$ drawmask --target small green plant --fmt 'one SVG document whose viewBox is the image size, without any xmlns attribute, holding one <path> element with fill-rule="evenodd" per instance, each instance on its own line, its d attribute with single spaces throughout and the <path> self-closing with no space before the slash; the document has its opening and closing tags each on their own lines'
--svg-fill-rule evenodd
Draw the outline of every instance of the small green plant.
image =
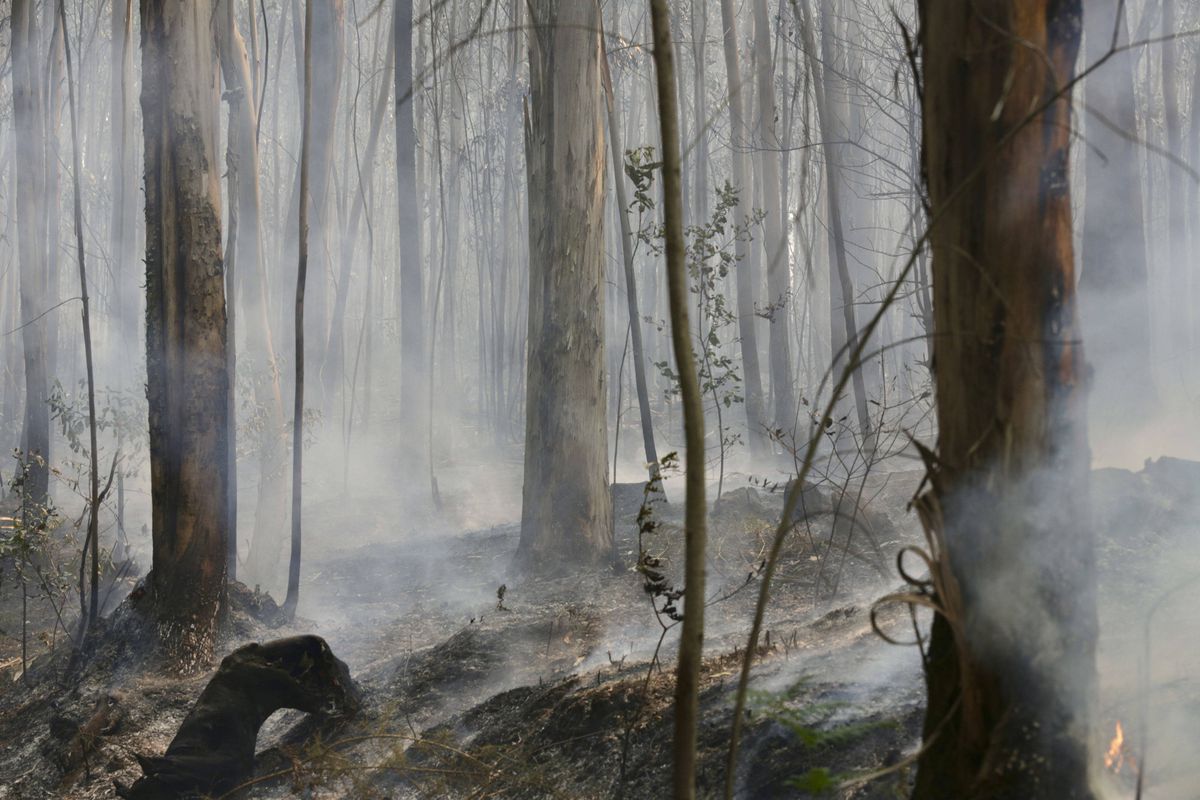
<svg viewBox="0 0 1200 800">
<path fill-rule="evenodd" d="M 701 392 L 711 400 L 708 411 L 716 416 L 719 460 L 717 498 L 722 494 L 726 457 L 731 448 L 741 443 L 741 437 L 724 418 L 726 410 L 744 401 L 739 368 L 732 354 L 738 341 L 738 318 L 723 287 L 738 265 L 737 244 L 752 241 L 752 229 L 764 219 L 761 210 L 742 220 L 733 219 L 739 200 L 738 190 L 727 181 L 716 192 L 716 204 L 709 219 L 702 224 L 689 226 L 685 232 L 689 290 L 695 298 L 697 317 L 692 335 Z M 652 191 L 654 174 L 662 165 L 653 159 L 653 148 L 644 147 L 626 152 L 626 172 L 634 186 L 634 198 L 630 206 L 642 219 L 655 207 Z M 652 221 L 639 226 L 638 240 L 657 256 L 663 252 L 665 233 L 660 223 Z M 665 359 L 654 364 L 668 382 L 667 397 L 678 395 L 679 379 L 670 362 Z M 666 330 L 666 321 L 655 321 L 660 334 Z"/>
</svg>

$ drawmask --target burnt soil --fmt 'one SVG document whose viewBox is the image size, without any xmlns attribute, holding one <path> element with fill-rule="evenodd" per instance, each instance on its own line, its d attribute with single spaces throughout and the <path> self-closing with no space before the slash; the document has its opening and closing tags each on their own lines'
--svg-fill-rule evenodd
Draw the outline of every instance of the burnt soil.
<svg viewBox="0 0 1200 800">
<path fill-rule="evenodd" d="M 641 486 L 614 487 L 619 563 L 609 569 L 546 580 L 519 579 L 509 571 L 519 532 L 515 523 L 315 548 L 306 567 L 305 599 L 296 622 L 281 627 L 268 600 L 243 587 L 233 592 L 231 617 L 219 656 L 247 642 L 300 633 L 321 634 L 344 661 L 364 692 L 365 709 L 353 719 L 325 720 L 280 711 L 260 731 L 255 779 L 231 797 L 472 798 L 644 798 L 669 796 L 675 627 L 657 613 L 636 569 Z M 834 492 L 822 487 L 806 493 L 806 509 L 789 536 L 772 594 L 751 684 L 751 702 L 737 766 L 737 796 L 750 798 L 832 797 L 889 798 L 906 796 L 923 716 L 924 692 L 917 649 L 887 644 L 870 629 L 870 609 L 878 598 L 901 587 L 893 568 L 896 551 L 923 538 L 906 505 L 919 483 L 919 473 L 898 472 L 869 478 L 866 507 L 839 523 Z M 29 673 L 22 676 L 18 641 L 20 595 L 6 570 L 0 598 L 0 798 L 114 798 L 113 780 L 131 783 L 140 773 L 133 754 L 161 754 L 213 670 L 182 677 L 165 671 L 145 645 L 145 623 L 127 601 L 110 615 L 87 658 L 75 658 L 61 631 L 34 645 Z M 723 784 L 733 697 L 759 586 L 757 572 L 783 505 L 780 493 L 743 486 L 727 489 L 712 511 L 705 661 L 701 697 L 699 789 L 702 797 L 717 796 Z M 1101 595 L 1101 613 L 1137 620 L 1152 600 L 1131 588 L 1129 562 L 1160 562 L 1197 519 L 1200 465 L 1162 460 L 1140 472 L 1098 470 L 1099 497 L 1132 496 L 1141 506 L 1097 507 L 1101 580 L 1118 587 Z M 641 545 L 662 558 L 668 579 L 676 579 L 681 557 L 681 508 L 656 505 L 657 528 Z M 1104 672 L 1105 724 L 1122 715 L 1133 681 L 1128 666 Z M 913 639 L 907 608 L 884 606 L 878 624 L 897 639 Z M 30 629 L 50 631 L 54 614 L 33 608 Z M 1102 639 L 1101 653 L 1127 652 L 1129 641 Z M 1176 769 L 1161 780 L 1184 780 Z"/>
</svg>

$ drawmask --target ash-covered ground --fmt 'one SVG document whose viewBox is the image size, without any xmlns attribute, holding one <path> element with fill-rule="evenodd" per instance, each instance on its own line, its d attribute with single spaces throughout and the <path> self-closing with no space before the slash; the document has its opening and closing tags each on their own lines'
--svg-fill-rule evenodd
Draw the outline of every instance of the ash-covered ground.
<svg viewBox="0 0 1200 800">
<path fill-rule="evenodd" d="M 385 495 L 320 500 L 306 513 L 309 530 L 337 527 L 308 548 L 300 616 L 291 626 L 275 627 L 269 603 L 248 588 L 233 592 L 234 611 L 222 654 L 244 643 L 299 633 L 318 633 L 349 666 L 365 697 L 365 709 L 353 719 L 319 720 L 289 710 L 272 716 L 260 734 L 255 779 L 230 796 L 274 798 L 660 797 L 669 794 L 675 628 L 656 609 L 636 568 L 639 546 L 661 558 L 668 578 L 675 581 L 682 561 L 680 504 L 655 505 L 657 529 L 640 540 L 636 520 L 644 498 L 639 483 L 614 486 L 619 561 L 610 570 L 549 580 L 516 579 L 509 568 L 519 533 L 510 491 L 465 471 L 442 477 L 446 508 L 403 516 L 403 498 Z M 902 586 L 893 566 L 898 549 L 925 541 L 907 503 L 919 486 L 920 472 L 876 472 L 848 493 L 838 517 L 839 488 L 828 482 L 808 489 L 775 581 L 752 682 L 751 710 L 738 761 L 738 797 L 906 797 L 924 712 L 919 649 L 888 644 L 870 628 L 872 603 Z M 1189 588 L 1200 508 L 1200 464 L 1163 459 L 1139 471 L 1097 470 L 1095 520 L 1100 555 L 1101 703 L 1096 722 L 1098 759 L 1119 721 L 1125 737 L 1113 764 L 1096 770 L 1115 798 L 1127 796 L 1142 759 L 1149 765 L 1145 798 L 1184 798 L 1197 777 L 1183 742 L 1195 740 L 1200 698 L 1186 618 L 1170 605 L 1193 603 L 1200 587 Z M 73 659 L 62 633 L 37 644 L 29 675 L 20 676 L 20 595 L 7 571 L 3 585 L 3 684 L 0 688 L 0 798 L 114 797 L 113 780 L 131 783 L 140 773 L 134 754 L 160 755 L 212 672 L 182 678 L 166 672 L 138 644 L 141 628 L 127 607 L 115 612 L 90 659 Z M 758 570 L 782 508 L 782 494 L 733 475 L 712 510 L 699 784 L 702 796 L 717 796 L 723 784 L 733 696 L 759 586 Z M 906 606 L 881 606 L 877 624 L 896 639 L 912 641 L 915 629 Z M 36 608 L 29 616 L 36 633 L 51 631 L 54 612 Z M 1148 615 L 1152 661 L 1149 678 L 1142 670 Z"/>
</svg>

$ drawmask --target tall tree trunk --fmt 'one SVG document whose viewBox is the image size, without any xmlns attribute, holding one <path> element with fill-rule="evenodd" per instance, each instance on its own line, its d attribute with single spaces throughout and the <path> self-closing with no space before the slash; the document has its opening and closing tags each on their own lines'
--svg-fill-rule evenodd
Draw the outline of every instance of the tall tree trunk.
<svg viewBox="0 0 1200 800">
<path fill-rule="evenodd" d="M 259 459 L 259 476 L 254 531 L 251 539 L 250 576 L 264 585 L 273 585 L 287 522 L 286 443 L 282 393 L 266 297 L 269 292 L 263 243 L 260 160 L 257 136 L 259 121 L 253 88 L 253 74 L 246 47 L 236 21 L 233 0 L 218 0 L 216 25 L 219 55 L 230 106 L 227 161 L 230 200 L 233 207 L 230 217 L 237 220 L 237 234 L 229 233 L 238 274 L 237 285 L 247 319 L 243 359 L 250 363 L 255 403 L 264 413 Z M 230 558 L 237 559 L 236 538 L 230 536 Z M 236 564 L 231 560 L 229 573 L 234 577 Z"/>
<path fill-rule="evenodd" d="M 212 29 L 212 0 L 142 0 L 142 104 L 145 147 L 147 342 L 147 364 L 153 533 L 153 569 L 151 587 L 161 640 L 168 656 L 183 670 L 199 669 L 211 656 L 226 586 L 226 494 L 233 490 L 226 475 L 229 377 L 226 370 L 226 311 L 222 271 L 218 133 L 219 82 Z"/>
<path fill-rule="evenodd" d="M 1176 355 L 1183 357 L 1186 353 L 1194 310 L 1190 308 L 1188 288 L 1192 285 L 1193 267 L 1186 253 L 1187 227 L 1184 172 L 1173 165 L 1167 164 L 1166 235 L 1167 279 L 1174 289 L 1168 293 L 1169 341 L 1176 343 Z M 1167 152 L 1176 157 L 1186 159 L 1182 142 L 1182 119 L 1179 92 L 1182 75 L 1178 59 L 1178 45 L 1175 38 L 1179 34 L 1175 0 L 1163 0 L 1161 21 L 1163 41 L 1161 47 L 1163 113 Z M 1185 359 L 1190 374 L 1194 376 L 1195 370 L 1190 368 L 1190 359 Z"/>
<path fill-rule="evenodd" d="M 743 379 L 746 393 L 745 406 L 750 449 L 753 456 L 761 455 L 767 448 L 765 433 L 765 416 L 756 324 L 755 300 L 758 280 L 746 237 L 739 237 L 735 243 L 737 308 Z M 742 79 L 738 53 L 738 22 L 733 0 L 721 0 L 723 35 L 723 48 L 727 77 L 727 98 L 729 107 L 732 181 L 738 193 L 738 203 L 735 210 L 737 223 L 742 224 L 752 206 L 751 172 L 747 163 L 745 135 L 746 127 L 742 87 Z"/>
<path fill-rule="evenodd" d="M 307 353 L 309 373 L 319 378 L 324 357 L 323 350 L 330 322 L 327 296 L 332 262 L 331 246 L 334 212 L 332 200 L 333 166 L 337 111 L 339 106 L 344 50 L 344 0 L 314 0 L 311 60 L 314 66 L 311 99 L 314 111 L 311 126 L 309 192 L 307 196 L 310 207 L 307 212 L 310 223 L 308 247 L 313 274 L 308 300 L 307 313 L 310 339 L 316 346 Z M 330 398 L 318 398 L 313 401 L 319 407 L 329 409 Z"/>
<path fill-rule="evenodd" d="M 30 467 L 23 489 L 24 494 L 32 504 L 44 504 L 48 494 L 50 443 L 47 360 L 49 321 L 43 316 L 47 305 L 45 207 L 47 146 L 43 110 L 45 97 L 37 6 L 32 0 L 13 0 L 11 21 L 12 41 L 14 123 L 17 144 L 16 174 L 17 180 L 18 256 L 20 267 L 20 303 L 25 381 L 25 404 L 22 443 Z"/>
<path fill-rule="evenodd" d="M 766 0 L 752 0 L 754 23 L 755 78 L 758 96 L 757 111 L 757 141 L 765 216 L 764 254 L 766 262 L 769 303 L 774 309 L 770 317 L 769 359 L 774 425 L 791 432 L 797 412 L 794 391 L 789 336 L 789 323 L 791 312 L 788 247 L 784 224 L 780 178 L 780 142 L 776 128 L 776 102 L 769 16 Z"/>
<path fill-rule="evenodd" d="M 1071 136 L 1070 90 L 1081 27 L 1081 0 L 992 0 L 970 3 L 924 0 L 919 4 L 923 75 L 924 164 L 932 210 L 932 256 L 939 453 L 929 464 L 933 490 L 917 502 L 923 521 L 933 529 L 932 599 L 937 608 L 925 665 L 929 698 L 914 798 L 1089 798 L 1088 719 L 1095 681 L 1096 608 L 1093 544 L 1086 518 L 1088 483 L 1084 365 L 1076 321 L 1070 188 L 1067 169 Z"/>
<path fill-rule="evenodd" d="M 396 146 L 399 239 L 400 243 L 400 326 L 401 356 L 399 409 L 401 424 L 401 440 L 410 459 L 420 459 L 425 448 L 421 447 L 428 424 L 428 415 L 423 393 L 428 379 L 425 354 L 427 349 L 421 245 L 421 217 L 417 165 L 417 134 L 414 119 L 413 28 L 413 0 L 396 0 L 394 10 L 395 60 Z"/>
<path fill-rule="evenodd" d="M 283 611 L 288 620 L 293 618 L 298 604 L 302 548 L 302 499 L 303 423 L 305 380 L 305 301 L 308 268 L 309 236 L 310 184 L 310 162 L 312 157 L 314 88 L 314 26 L 316 15 L 313 7 L 321 0 L 306 0 L 303 46 L 303 86 L 301 152 L 299 167 L 300 201 L 298 205 L 298 263 L 294 310 L 295 372 L 292 435 L 292 472 L 291 545 L 287 586 Z"/>
<path fill-rule="evenodd" d="M 835 88 L 831 69 L 822 66 L 818 59 L 806 6 L 802 12 L 801 33 L 804 38 L 810 72 L 813 76 L 820 135 L 824 145 L 826 188 L 829 215 L 827 228 L 832 267 L 830 279 L 831 347 L 831 367 L 834 372 L 853 366 L 851 382 L 863 449 L 869 454 L 873 449 L 873 436 L 863 375 L 863 365 L 849 365 L 847 358 L 856 348 L 858 337 L 854 286 L 850 271 L 842 212 L 841 192 L 843 181 L 840 147 L 836 144 L 839 134 L 835 132 L 829 96 Z M 821 50 L 825 65 L 829 65 L 834 53 L 831 28 L 834 18 L 828 0 L 822 0 L 822 18 Z"/>
<path fill-rule="evenodd" d="M 688 287 L 683 220 L 684 193 L 682 189 L 678 100 L 673 75 L 675 68 L 667 0 L 650 0 L 662 144 L 665 247 L 672 339 L 684 416 L 686 447 L 685 562 L 685 604 L 674 698 L 673 797 L 677 800 L 690 800 L 696 796 L 697 744 L 700 675 L 703 655 L 706 529 L 704 414 L 688 317 Z"/>
<path fill-rule="evenodd" d="M 530 262 L 528 329 L 528 369 L 522 527 L 517 556 L 520 565 L 537 572 L 555 572 L 602 562 L 612 557 L 611 500 L 606 479 L 607 423 L 603 342 L 605 269 L 603 260 L 604 144 L 600 73 L 601 46 L 599 5 L 594 0 L 532 0 L 529 32 L 531 105 L 527 136 Z"/>
<path fill-rule="evenodd" d="M 71 130 L 73 177 L 73 215 L 76 251 L 81 298 L 81 318 L 86 369 L 86 382 L 89 430 L 89 506 L 87 540 L 90 559 L 90 601 L 88 605 L 87 628 L 92 630 L 98 621 L 99 609 L 99 539 L 98 522 L 100 502 L 98 455 L 98 432 L 90 305 L 85 259 L 82 193 L 81 192 L 82 159 L 78 129 L 78 119 L 73 62 L 68 38 L 64 0 L 57 0 L 57 15 L 66 67 Z M 81 582 L 80 593 L 82 598 L 83 587 Z"/>
</svg>

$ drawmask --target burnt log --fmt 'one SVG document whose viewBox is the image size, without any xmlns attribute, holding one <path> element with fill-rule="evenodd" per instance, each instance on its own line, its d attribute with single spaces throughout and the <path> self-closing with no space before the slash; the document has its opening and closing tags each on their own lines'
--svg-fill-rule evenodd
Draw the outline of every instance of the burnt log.
<svg viewBox="0 0 1200 800">
<path fill-rule="evenodd" d="M 130 787 L 116 785 L 118 795 L 129 800 L 172 800 L 203 795 L 220 795 L 245 782 L 253 773 L 257 735 L 262 725 L 278 709 L 293 709 L 329 717 L 353 715 L 361 706 L 361 696 L 344 662 L 337 658 L 323 639 L 313 634 L 245 645 L 223 659 L 220 666 L 181 725 L 165 754 L 159 757 L 137 756 L 144 775 Z"/>
</svg>

